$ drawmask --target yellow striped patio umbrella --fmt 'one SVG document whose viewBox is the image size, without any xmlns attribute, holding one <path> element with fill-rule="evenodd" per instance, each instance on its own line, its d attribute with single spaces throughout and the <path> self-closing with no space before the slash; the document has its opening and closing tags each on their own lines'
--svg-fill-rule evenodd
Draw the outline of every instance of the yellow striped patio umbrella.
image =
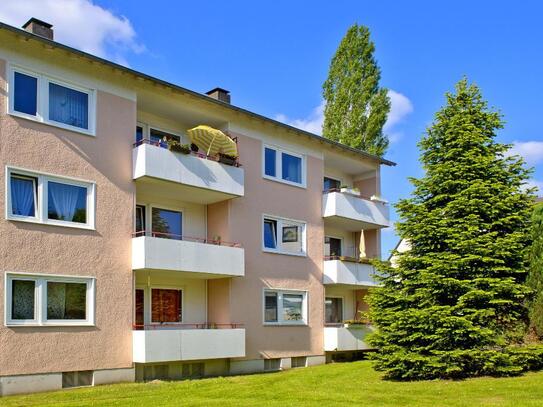
<svg viewBox="0 0 543 407">
<path fill-rule="evenodd" d="M 238 156 L 237 147 L 236 143 L 229 137 L 221 131 L 206 125 L 200 125 L 186 131 L 191 141 L 201 149 L 206 151 L 208 156 L 220 153 L 236 157 Z"/>
</svg>

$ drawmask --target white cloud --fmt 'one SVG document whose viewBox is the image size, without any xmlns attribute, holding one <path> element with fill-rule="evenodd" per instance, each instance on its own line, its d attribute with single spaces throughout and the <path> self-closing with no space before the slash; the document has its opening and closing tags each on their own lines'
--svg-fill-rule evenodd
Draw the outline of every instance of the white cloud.
<svg viewBox="0 0 543 407">
<path fill-rule="evenodd" d="M 510 151 L 511 155 L 519 155 L 524 158 L 528 165 L 535 165 L 543 161 L 543 141 L 515 141 Z"/>
<path fill-rule="evenodd" d="M 389 90 L 388 95 L 391 102 L 391 108 L 385 124 L 383 130 L 388 135 L 390 143 L 398 142 L 403 136 L 403 132 L 396 129 L 396 125 L 402 122 L 413 110 L 413 104 L 406 96 L 393 90 Z"/>
<path fill-rule="evenodd" d="M 537 188 L 539 189 L 534 192 L 538 195 L 542 195 L 543 193 L 543 181 L 536 180 L 534 179 L 529 179 L 525 185 L 526 189 L 531 188 Z"/>
<path fill-rule="evenodd" d="M 389 90 L 389 96 L 391 100 L 391 109 L 384 127 L 384 131 L 388 134 L 391 142 L 395 142 L 402 136 L 401 132 L 394 131 L 395 126 L 403 120 L 408 115 L 413 111 L 413 106 L 410 100 L 404 95 L 393 90 Z M 306 118 L 296 119 L 290 118 L 283 114 L 276 115 L 275 119 L 282 122 L 301 129 L 320 135 L 322 134 L 322 127 L 324 120 L 324 111 L 325 103 L 323 100 Z"/>
<path fill-rule="evenodd" d="M 130 53 L 140 53 L 145 49 L 136 39 L 136 33 L 129 20 L 123 16 L 116 16 L 112 12 L 97 5 L 90 0 L 1 0 L 0 5 L 0 21 L 18 27 L 22 26 L 29 18 L 34 17 L 53 24 L 55 40 L 86 52 L 126 64 L 126 55 Z"/>
<path fill-rule="evenodd" d="M 314 109 L 307 118 L 303 119 L 289 119 L 285 114 L 279 114 L 275 116 L 275 120 L 285 123 L 297 128 L 316 134 L 321 135 L 324 118 L 324 112 L 325 102 L 323 101 Z"/>
</svg>

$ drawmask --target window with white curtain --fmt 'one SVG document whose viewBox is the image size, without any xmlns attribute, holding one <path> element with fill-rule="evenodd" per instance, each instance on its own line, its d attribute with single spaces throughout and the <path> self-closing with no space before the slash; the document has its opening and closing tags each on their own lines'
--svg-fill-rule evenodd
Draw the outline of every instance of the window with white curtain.
<svg viewBox="0 0 543 407">
<path fill-rule="evenodd" d="M 7 185 L 8 192 L 6 210 L 7 219 L 84 228 L 94 228 L 94 215 L 95 187 L 94 183 L 67 178 L 31 172 L 23 169 L 8 168 Z"/>
<path fill-rule="evenodd" d="M 91 135 L 95 134 L 94 118 L 95 114 L 95 94 L 94 90 L 57 80 L 43 74 L 13 66 L 10 72 L 9 95 L 9 113 L 48 124 L 80 132 Z"/>
<path fill-rule="evenodd" d="M 5 321 L 7 325 L 90 325 L 94 324 L 95 279 L 91 277 L 80 277 L 31 274 L 18 274 L 6 273 L 6 283 L 5 308 L 6 312 Z"/>
<path fill-rule="evenodd" d="M 268 146 L 264 146 L 263 153 L 263 177 L 293 185 L 305 187 L 305 163 L 304 156 L 291 152 L 279 149 L 275 147 Z"/>
<path fill-rule="evenodd" d="M 301 255 L 306 255 L 306 224 L 303 222 L 269 216 L 265 215 L 263 218 L 263 250 L 273 252 L 284 254 Z"/>
</svg>

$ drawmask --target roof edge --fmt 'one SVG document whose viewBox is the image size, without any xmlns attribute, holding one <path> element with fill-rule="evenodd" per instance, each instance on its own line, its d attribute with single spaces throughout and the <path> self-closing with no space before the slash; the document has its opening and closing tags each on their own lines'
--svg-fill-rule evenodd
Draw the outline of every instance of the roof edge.
<svg viewBox="0 0 543 407">
<path fill-rule="evenodd" d="M 193 96 L 198 98 L 205 102 L 221 106 L 252 117 L 300 134 L 304 135 L 329 145 L 355 154 L 359 156 L 377 161 L 381 164 L 389 166 L 396 166 L 395 162 L 380 157 L 321 136 L 295 127 L 268 117 L 237 106 L 214 99 L 206 95 L 160 79 L 94 55 L 29 32 L 2 22 L 0 22 L 0 28 L 36 41 L 44 43 L 56 48 L 61 49 L 106 65 L 111 67 L 136 76 Z"/>
</svg>

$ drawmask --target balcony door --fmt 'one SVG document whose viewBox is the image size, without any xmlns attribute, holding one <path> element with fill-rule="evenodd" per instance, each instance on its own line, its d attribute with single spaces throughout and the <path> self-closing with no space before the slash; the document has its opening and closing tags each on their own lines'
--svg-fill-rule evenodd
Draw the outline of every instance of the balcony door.
<svg viewBox="0 0 543 407">
<path fill-rule="evenodd" d="M 325 236 L 325 256 L 327 257 L 342 256 L 342 240 L 339 238 L 331 237 L 329 236 Z"/>
<path fill-rule="evenodd" d="M 143 329 L 145 323 L 144 320 L 144 289 L 136 289 L 135 292 L 135 321 L 136 329 Z"/>
<path fill-rule="evenodd" d="M 182 225 L 183 221 L 182 212 L 168 209 L 153 207 L 152 210 L 152 233 L 154 237 L 167 238 L 169 239 L 182 240 Z"/>
<path fill-rule="evenodd" d="M 339 180 L 327 177 L 324 177 L 323 187 L 323 191 L 328 192 L 326 191 L 335 190 L 339 190 L 341 186 L 341 181 Z"/>
</svg>

